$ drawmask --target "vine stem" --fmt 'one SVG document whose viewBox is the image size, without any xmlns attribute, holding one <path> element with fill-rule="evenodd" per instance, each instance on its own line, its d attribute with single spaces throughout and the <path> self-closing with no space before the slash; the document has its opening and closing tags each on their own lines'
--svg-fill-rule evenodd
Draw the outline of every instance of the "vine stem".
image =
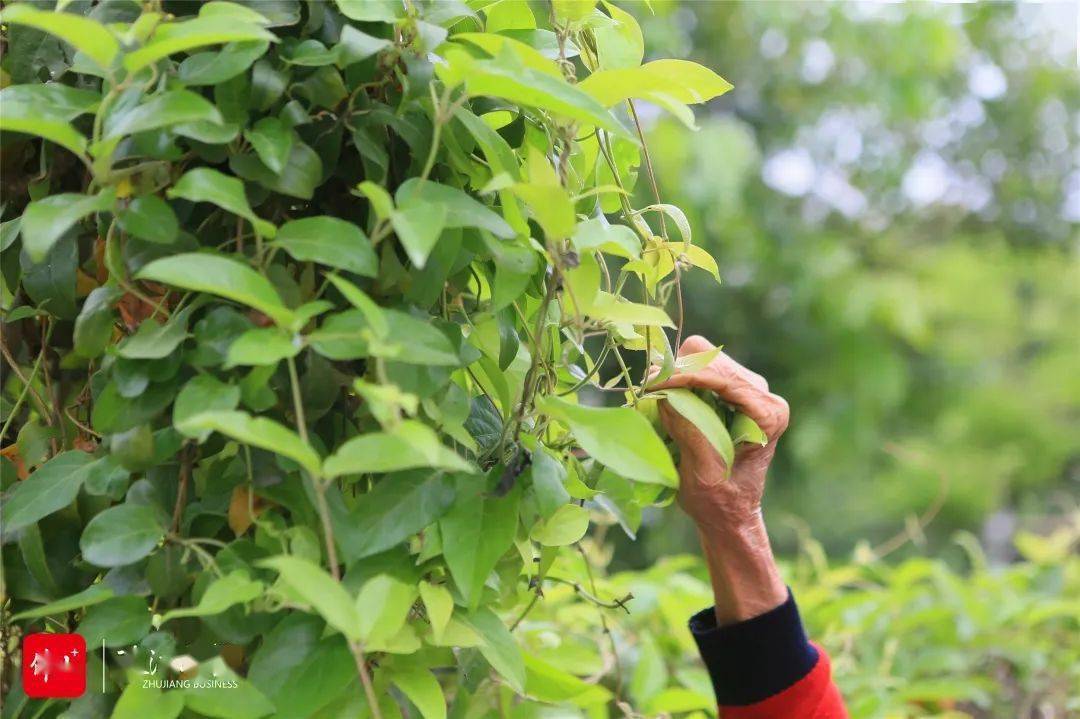
<svg viewBox="0 0 1080 719">
<path fill-rule="evenodd" d="M 53 422 L 52 416 L 48 409 L 48 405 L 38 392 L 31 384 L 42 360 L 45 347 L 42 347 L 29 378 L 22 372 L 10 351 L 5 341 L 0 341 L 0 351 L 18 378 L 25 385 L 20 400 L 27 390 L 32 393 L 39 406 L 41 413 L 47 425 L 52 426 Z"/>
<path fill-rule="evenodd" d="M 7 432 L 18 413 L 29 391 L 31 391 L 31 385 L 43 361 L 45 353 L 45 346 L 44 344 L 33 366 L 30 374 L 24 381 L 24 385 L 0 432 L 0 437 L 6 436 Z M 51 335 L 53 327 L 51 321 L 45 335 L 45 342 L 46 346 Z M 6 346 L 4 344 L 5 356 L 7 355 Z"/>
<path fill-rule="evenodd" d="M 537 312 L 535 327 L 533 331 L 534 343 L 530 364 L 523 382 L 522 396 L 516 409 L 511 423 L 505 424 L 497 446 L 497 455 L 501 455 L 509 432 L 510 424 L 514 426 L 513 435 L 515 441 L 519 435 L 524 416 L 530 405 L 535 392 L 535 387 L 537 382 L 534 378 L 543 353 L 543 337 L 544 325 L 550 304 L 556 291 L 557 282 L 553 276 L 547 278 L 544 297 Z"/>
<path fill-rule="evenodd" d="M 341 578 L 332 523 L 328 504 L 325 495 L 326 487 L 322 477 L 304 471 L 304 475 L 310 482 L 316 502 L 316 506 L 322 527 L 330 571 L 334 580 L 340 582 Z M 383 719 L 362 646 L 358 641 L 348 640 L 347 644 L 353 656 L 366 698 L 374 719 Z M 308 444 L 308 433 L 296 366 L 294 358 L 290 357 L 287 361 L 296 422 L 298 431 L 302 440 Z"/>
<path fill-rule="evenodd" d="M 627 593 L 624 597 L 615 599 L 610 602 L 605 602 L 593 593 L 596 591 L 595 582 L 592 578 L 590 570 L 590 581 L 592 585 L 592 592 L 588 591 L 577 582 L 557 577 L 545 577 L 544 580 L 571 587 L 575 593 L 599 608 L 608 609 L 621 609 L 628 614 L 631 613 L 625 604 L 634 598 L 632 593 Z"/>
<path fill-rule="evenodd" d="M 530 602 L 515 620 L 508 630 L 513 633 L 531 611 L 537 603 L 541 595 L 538 587 Z"/>
<path fill-rule="evenodd" d="M 178 535 L 183 512 L 185 506 L 194 457 L 192 448 L 188 447 L 182 450 L 182 456 L 176 500 L 173 513 L 172 522 L 172 531 Z"/>
<path fill-rule="evenodd" d="M 616 698 L 621 700 L 623 688 L 623 680 L 622 667 L 619 658 L 614 636 L 611 630 L 606 617 L 599 607 L 606 606 L 597 600 L 593 603 L 597 605 L 602 627 L 609 640 L 616 673 Z M 583 546 L 579 541 L 576 545 L 583 562 L 593 595 L 597 592 L 596 582 L 588 556 Z M 629 609 L 625 606 L 626 602 L 633 598 L 632 593 L 627 593 L 626 597 L 614 601 L 614 605 L 621 608 L 629 614 Z M 583 594 L 580 588 L 576 588 L 579 594 Z"/>
<path fill-rule="evenodd" d="M 115 276 L 112 275 L 110 267 L 110 276 L 116 280 L 120 287 L 154 309 L 154 316 L 160 311 L 163 316 L 168 318 L 170 315 L 169 311 L 163 306 L 163 302 L 156 303 L 132 284 L 120 273 Z M 105 237 L 106 250 L 105 251 L 107 257 L 115 237 L 115 229 L 118 221 L 114 218 L 110 224 Z"/>
</svg>

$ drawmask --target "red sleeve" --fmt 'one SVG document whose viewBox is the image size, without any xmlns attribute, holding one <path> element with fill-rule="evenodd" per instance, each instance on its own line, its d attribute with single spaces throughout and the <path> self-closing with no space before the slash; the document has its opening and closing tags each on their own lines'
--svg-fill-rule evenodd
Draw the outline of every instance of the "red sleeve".
<svg viewBox="0 0 1080 719">
<path fill-rule="evenodd" d="M 721 719 L 847 719 L 848 715 L 840 694 L 832 679 L 830 661 L 825 651 L 808 640 L 794 599 L 789 595 L 786 602 L 765 614 L 731 625 L 717 626 L 714 609 L 704 610 L 691 619 L 690 628 L 710 675 L 717 698 Z"/>
<path fill-rule="evenodd" d="M 725 719 L 780 719 L 784 718 L 815 719 L 847 719 L 848 715 L 841 696 L 832 678 L 830 661 L 826 653 L 815 645 L 818 650 L 818 661 L 809 673 L 790 687 L 758 703 L 742 706 L 720 706 L 720 718 Z"/>
</svg>

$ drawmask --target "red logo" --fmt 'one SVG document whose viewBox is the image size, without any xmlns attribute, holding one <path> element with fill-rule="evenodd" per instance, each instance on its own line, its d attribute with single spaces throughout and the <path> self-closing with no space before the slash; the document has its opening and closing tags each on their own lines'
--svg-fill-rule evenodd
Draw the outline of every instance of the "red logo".
<svg viewBox="0 0 1080 719">
<path fill-rule="evenodd" d="M 26 636 L 23 643 L 22 662 L 22 680 L 25 693 L 29 698 L 74 698 L 82 695 L 86 688 L 86 642 L 80 634 L 37 633 Z"/>
</svg>

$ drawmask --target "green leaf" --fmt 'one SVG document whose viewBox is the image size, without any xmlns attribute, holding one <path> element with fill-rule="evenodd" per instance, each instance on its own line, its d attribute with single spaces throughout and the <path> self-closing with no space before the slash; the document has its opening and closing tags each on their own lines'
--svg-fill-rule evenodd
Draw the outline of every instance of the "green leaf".
<svg viewBox="0 0 1080 719">
<path fill-rule="evenodd" d="M 158 95 L 154 95 L 146 102 L 126 110 L 111 114 L 105 124 L 105 137 L 103 142 L 129 135 L 186 123 L 203 122 L 221 124 L 225 121 L 219 110 L 210 102 L 196 93 L 185 90 L 173 90 Z"/>
<path fill-rule="evenodd" d="M 556 184 L 518 183 L 513 186 L 512 191 L 528 205 L 534 217 L 541 227 L 549 240 L 561 240 L 567 238 L 574 232 L 576 221 L 573 203 L 563 187 Z"/>
<path fill-rule="evenodd" d="M 690 61 L 671 59 L 664 59 L 647 63 L 638 67 L 622 69 L 600 70 L 588 76 L 577 86 L 605 107 L 610 107 L 630 98 L 641 98 L 667 109 L 688 126 L 693 127 L 693 115 L 684 104 L 691 103 L 703 103 L 732 89 L 732 85 L 708 68 Z"/>
<path fill-rule="evenodd" d="M 419 592 L 425 608 L 435 639 L 440 639 L 452 615 L 454 606 L 452 595 L 444 585 L 431 583 L 423 580 L 419 585 Z"/>
<path fill-rule="evenodd" d="M 480 647 L 481 653 L 495 671 L 499 673 L 513 690 L 519 694 L 523 694 L 525 690 L 526 672 L 524 660 L 519 646 L 501 619 L 489 609 L 485 607 L 470 614 L 463 618 L 464 623 L 477 632 L 483 641 Z"/>
<path fill-rule="evenodd" d="M 552 7 L 555 18 L 564 23 L 571 23 L 580 22 L 592 14 L 597 3 L 597 0 L 552 0 Z"/>
<path fill-rule="evenodd" d="M 614 295 L 600 290 L 588 310 L 588 314 L 595 319 L 607 322 L 649 326 L 674 327 L 674 323 L 664 310 L 660 307 L 627 301 L 616 295 Z"/>
<path fill-rule="evenodd" d="M 323 169 L 320 157 L 312 148 L 295 137 L 281 171 L 277 173 L 268 167 L 255 155 L 233 155 L 230 159 L 230 168 L 237 174 L 249 180 L 255 181 L 270 190 L 302 199 L 311 200 L 315 190 L 322 181 Z"/>
<path fill-rule="evenodd" d="M 218 410 L 234 410 L 240 399 L 240 391 L 238 387 L 226 384 L 210 374 L 198 374 L 185 384 L 176 397 L 173 408 L 172 421 L 177 430 L 185 436 L 197 438 L 202 443 L 210 433 L 212 429 L 193 430 L 187 424 L 188 419 L 204 412 Z"/>
<path fill-rule="evenodd" d="M 391 23 L 404 15 L 404 8 L 394 0 L 335 0 L 341 14 L 352 20 L 367 22 L 382 22 Z"/>
<path fill-rule="evenodd" d="M 32 302 L 52 316 L 67 320 L 76 318 L 78 312 L 76 301 L 78 253 L 79 248 L 74 233 L 67 233 L 54 243 L 42 261 L 35 263 L 27 252 L 20 253 L 19 264 L 22 271 L 21 283 L 23 289 Z M 23 232 L 25 238 L 25 225 Z"/>
<path fill-rule="evenodd" d="M 43 138 L 59 145 L 78 155 L 83 155 L 88 142 L 87 138 L 66 121 L 51 115 L 40 106 L 21 101 L 10 101 L 4 100 L 3 105 L 4 112 L 0 115 L 0 131 L 25 133 Z"/>
<path fill-rule="evenodd" d="M 108 190 L 95 195 L 85 195 L 70 193 L 51 195 L 27 205 L 22 216 L 21 233 L 24 248 L 32 261 L 41 262 L 55 243 L 71 228 L 89 214 L 107 211 L 111 208 L 115 200 L 115 192 Z"/>
<path fill-rule="evenodd" d="M 570 501 L 570 496 L 565 487 L 565 482 L 567 474 L 565 466 L 544 450 L 539 449 L 533 452 L 530 475 L 540 514 L 544 518 L 550 517 L 554 512 Z"/>
<path fill-rule="evenodd" d="M 353 561 L 391 549 L 436 521 L 445 514 L 454 501 L 453 481 L 439 473 L 409 472 L 390 476 L 379 482 L 352 511 L 335 516 L 336 535 L 344 555 Z"/>
<path fill-rule="evenodd" d="M 148 555 L 163 537 L 165 531 L 155 510 L 149 506 L 126 503 L 109 508 L 96 515 L 87 523 L 80 540 L 80 547 L 84 558 L 89 562 L 101 567 L 116 567 L 130 564 Z"/>
<path fill-rule="evenodd" d="M 239 125 L 228 123 L 220 124 L 203 121 L 176 124 L 170 131 L 174 134 L 192 139 L 208 145 L 222 145 L 233 141 L 239 133 Z"/>
<path fill-rule="evenodd" d="M 435 182 L 410 178 L 399 187 L 395 194 L 397 205 L 437 204 L 444 205 L 446 210 L 445 227 L 450 228 L 476 227 L 487 230 L 498 237 L 506 239 L 513 238 L 517 234 L 504 219 L 492 210 L 470 196 L 460 189 Z"/>
<path fill-rule="evenodd" d="M 589 683 L 555 666 L 526 653 L 524 659 L 526 674 L 526 683 L 525 690 L 528 695 L 541 701 L 553 703 L 568 703 L 581 707 L 587 707 L 606 704 L 612 697 L 611 691 L 601 685 Z"/>
<path fill-rule="evenodd" d="M 594 251 L 599 251 L 631 259 L 635 259 L 641 256 L 641 242 L 638 236 L 631 228 L 624 225 L 612 225 L 602 218 L 595 218 L 578 223 L 570 240 L 579 253 Z"/>
<path fill-rule="evenodd" d="M 578 541 L 585 535 L 589 525 L 589 512 L 583 507 L 576 504 L 563 504 L 548 518 L 540 521 L 530 532 L 531 539 L 545 546 L 564 546 L 572 544 Z"/>
<path fill-rule="evenodd" d="M 459 475 L 456 484 L 457 495 L 453 507 L 439 522 L 443 545 L 443 552 L 452 577 L 469 607 L 476 608 L 479 604 L 483 586 L 498 561 L 512 544 L 518 524 L 517 508 L 520 494 L 516 489 L 502 497 L 491 496 L 487 493 L 484 479 L 474 475 Z"/>
<path fill-rule="evenodd" d="M 94 458 L 84 451 L 69 451 L 52 458 L 26 479 L 16 484 L 0 505 L 0 515 L 3 534 L 6 538 L 20 529 L 64 508 L 73 502 L 86 478 Z"/>
<path fill-rule="evenodd" d="M 282 59 L 289 64 L 311 67 L 326 66 L 338 62 L 338 53 L 328 50 L 324 44 L 318 40 L 310 38 L 287 47 L 282 54 Z"/>
<path fill-rule="evenodd" d="M 312 261 L 365 276 L 373 277 L 377 274 L 378 260 L 368 238 L 356 225 L 336 217 L 318 216 L 290 221 L 279 228 L 274 244 L 280 246 L 294 258 L 303 261 Z"/>
<path fill-rule="evenodd" d="M 0 103 L 4 108 L 4 115 L 9 114 L 15 105 L 22 105 L 42 118 L 54 118 L 67 122 L 83 114 L 96 112 L 101 100 L 101 95 L 95 91 L 77 88 L 57 82 L 48 82 L 44 84 L 30 84 L 9 86 L 0 91 Z"/>
<path fill-rule="evenodd" d="M 220 51 L 203 52 L 188 56 L 179 65 L 178 72 L 181 83 L 186 86 L 216 85 L 231 79 L 247 70 L 252 64 L 266 53 L 269 44 L 265 41 L 245 41 L 226 44 Z"/>
<path fill-rule="evenodd" d="M 110 719 L 177 719 L 184 706 L 184 695 L 176 691 L 163 692 L 143 686 L 142 681 L 131 681 L 124 689 L 113 710 Z"/>
<path fill-rule="evenodd" d="M 401 311 L 382 309 L 377 314 L 363 310 L 351 310 L 330 316 L 317 331 L 310 334 L 309 339 L 317 352 L 332 359 L 353 359 L 369 356 L 376 356 L 411 364 L 446 366 L 458 366 L 462 363 L 449 339 L 436 327 Z M 382 322 L 385 322 L 385 335 L 378 333 Z M 373 325 L 372 316 L 377 318 Z"/>
<path fill-rule="evenodd" d="M 744 443 L 742 442 L 757 444 L 761 446 L 766 446 L 769 440 L 766 434 L 753 419 L 742 413 L 736 413 L 731 425 L 730 432 L 731 437 L 734 444 Z"/>
<path fill-rule="evenodd" d="M 137 472 L 146 470 L 153 466 L 155 458 L 155 448 L 153 432 L 148 424 L 141 424 L 130 429 L 114 434 L 110 438 L 110 456 L 118 465 L 131 472 Z"/>
<path fill-rule="evenodd" d="M 357 192 L 367 198 L 378 219 L 383 220 L 389 219 L 394 209 L 394 205 L 393 200 L 387 191 L 383 187 L 368 180 L 365 180 L 357 185 Z"/>
<path fill-rule="evenodd" d="M 27 3 L 7 5 L 0 16 L 0 22 L 36 28 L 61 39 L 74 47 L 104 70 L 108 70 L 120 48 L 119 42 L 107 28 L 95 20 L 72 13 L 40 10 Z"/>
<path fill-rule="evenodd" d="M 116 351 L 119 356 L 134 360 L 151 360 L 164 358 L 172 354 L 181 343 L 189 336 L 187 331 L 188 321 L 195 306 L 190 306 L 174 314 L 164 324 L 159 324 L 149 319 L 143 321 L 139 326 L 137 331 L 119 344 Z"/>
<path fill-rule="evenodd" d="M 227 369 L 238 366 L 257 366 L 276 365 L 280 360 L 296 356 L 303 347 L 293 335 L 278 328 L 270 327 L 249 329 L 230 344 L 224 367 Z"/>
<path fill-rule="evenodd" d="M 282 172 L 289 157 L 293 141 L 293 134 L 291 129 L 278 118 L 263 117 L 250 130 L 244 130 L 244 136 L 254 148 L 260 159 L 271 171 L 278 173 Z"/>
<path fill-rule="evenodd" d="M 451 39 L 455 42 L 464 42 L 482 49 L 491 57 L 499 57 L 505 52 L 510 52 L 523 66 L 562 80 L 562 73 L 557 63 L 532 46 L 502 33 L 491 32 L 489 27 L 489 32 L 481 33 L 467 32 L 455 33 Z"/>
<path fill-rule="evenodd" d="M 596 51 L 600 69 L 620 69 L 637 67 L 641 64 L 644 54 L 644 40 L 640 26 L 632 15 L 613 4 L 604 0 L 604 5 L 611 18 L 610 22 L 598 23 L 591 28 L 596 47 Z"/>
<path fill-rule="evenodd" d="M 309 711 L 318 707 L 317 698 L 320 688 L 317 681 L 313 686 L 306 683 L 297 685 L 297 679 L 302 678 L 306 668 L 313 663 L 322 664 L 319 649 L 331 644 L 343 651 L 347 667 L 351 669 L 351 676 L 355 677 L 356 669 L 345 643 L 339 635 L 320 640 L 326 625 L 320 618 L 302 612 L 289 612 L 262 639 L 250 662 L 246 678 L 275 704 L 283 716 L 292 716 L 284 702 L 298 698 L 297 704 Z M 289 697 L 287 691 L 301 692 L 301 698 Z M 324 668 L 330 675 L 334 673 L 332 664 L 327 664 Z M 348 683 L 348 674 L 342 683 Z"/>
<path fill-rule="evenodd" d="M 675 361 L 675 371 L 682 373 L 690 373 L 700 371 L 709 365 L 723 350 L 722 345 L 705 351 L 681 355 Z"/>
<path fill-rule="evenodd" d="M 252 601 L 262 595 L 264 586 L 261 582 L 251 579 L 246 570 L 238 569 L 220 578 L 216 579 L 208 586 L 195 606 L 173 609 L 165 613 L 161 618 L 158 626 L 177 618 L 219 614 L 232 606 Z"/>
<path fill-rule="evenodd" d="M 631 97 L 643 97 L 651 93 L 661 93 L 683 103 L 703 103 L 729 91 L 733 86 L 710 69 L 690 61 L 674 59 L 663 59 L 650 62 L 636 68 L 620 70 L 605 70 L 594 73 L 580 83 L 579 87 L 595 97 L 607 107 Z"/>
<path fill-rule="evenodd" d="M 168 203 L 157 195 L 144 195 L 136 198 L 117 213 L 117 220 L 121 228 L 126 232 L 148 242 L 159 244 L 170 244 L 176 239 L 179 229 L 177 217 Z"/>
<path fill-rule="evenodd" d="M 200 663 L 196 679 L 190 686 L 181 689 L 185 699 L 185 706 L 199 715 L 219 719 L 258 719 L 274 712 L 276 708 L 265 696 L 232 670 L 221 657 L 215 657 L 209 661 Z"/>
<path fill-rule="evenodd" d="M 239 442 L 264 449 L 289 458 L 298 463 L 314 476 L 320 476 L 320 459 L 318 453 L 297 434 L 275 421 L 264 417 L 254 417 L 243 411 L 206 411 L 186 418 L 181 426 L 184 434 L 199 433 L 209 430 L 219 432 Z"/>
<path fill-rule="evenodd" d="M 91 414 L 92 426 L 99 432 L 109 434 L 122 432 L 153 419 L 173 400 L 174 388 L 171 383 L 151 383 L 142 393 L 130 398 L 121 395 L 118 383 L 115 379 L 107 384 L 98 397 Z"/>
<path fill-rule="evenodd" d="M 700 431 L 719 454 L 727 466 L 731 466 L 734 456 L 734 445 L 726 427 L 710 405 L 689 390 L 683 389 L 664 390 L 663 395 L 670 406 Z"/>
<path fill-rule="evenodd" d="M 215 294 L 241 303 L 260 311 L 282 326 L 290 326 L 295 318 L 294 312 L 285 306 L 271 283 L 247 265 L 230 257 L 204 253 L 184 253 L 156 260 L 143 267 L 136 275 L 137 279 L 156 281 L 194 291 Z"/>
<path fill-rule="evenodd" d="M 54 601 L 35 608 L 23 611 L 12 616 L 13 622 L 25 619 L 32 619 L 64 613 L 75 609 L 92 607 L 113 597 L 115 592 L 103 583 L 93 584 L 79 592 L 59 600 Z"/>
<path fill-rule="evenodd" d="M 631 408 L 604 408 L 576 405 L 555 397 L 544 397 L 537 404 L 542 411 L 567 424 L 579 445 L 595 459 L 620 475 L 638 481 L 673 487 L 678 487 L 678 476 L 668 451 L 646 418 Z"/>
<path fill-rule="evenodd" d="M 595 99 L 577 86 L 569 84 L 565 79 L 525 66 L 510 47 L 506 46 L 494 60 L 476 60 L 463 51 L 448 52 L 449 69 L 436 68 L 445 82 L 459 77 L 465 84 L 469 96 L 489 96 L 501 98 L 514 103 L 542 109 L 569 119 L 578 120 L 632 140 L 633 136 Z"/>
<path fill-rule="evenodd" d="M 369 35 L 346 23 L 341 32 L 339 44 L 334 47 L 337 62 L 340 67 L 345 67 L 351 64 L 362 61 L 393 45 L 390 40 Z"/>
<path fill-rule="evenodd" d="M 151 615 L 145 599 L 137 596 L 120 596 L 108 600 L 89 609 L 78 627 L 78 633 L 82 635 L 86 642 L 87 650 L 100 652 L 102 646 L 109 648 L 131 645 L 142 639 L 151 630 Z"/>
<path fill-rule="evenodd" d="M 469 472 L 473 466 L 442 444 L 433 430 L 421 422 L 414 420 L 405 420 L 391 430 L 360 435 L 349 440 L 325 461 L 324 470 L 327 479 L 347 474 L 365 474 L 389 472 L 422 467 Z"/>
<path fill-rule="evenodd" d="M 360 621 L 353 599 L 342 585 L 331 577 L 322 567 L 295 556 L 279 556 L 259 561 L 258 565 L 278 571 L 281 580 L 296 597 L 313 608 L 328 624 L 354 640 L 360 639 L 359 630 Z"/>
<path fill-rule="evenodd" d="M 372 649 L 395 636 L 404 625 L 418 593 L 415 586 L 388 574 L 379 574 L 366 580 L 359 590 L 355 604 L 358 623 L 356 630 L 361 640 Z"/>
<path fill-rule="evenodd" d="M 130 472 L 122 467 L 113 455 L 110 454 L 96 459 L 88 469 L 88 476 L 84 483 L 84 487 L 88 493 L 97 496 L 106 496 L 117 499 L 123 496 L 123 492 L 127 489 Z"/>
<path fill-rule="evenodd" d="M 638 656 L 629 687 L 631 695 L 638 704 L 644 705 L 654 696 L 664 689 L 668 681 L 668 674 L 663 655 L 651 633 L 643 633 L 638 646 Z"/>
<path fill-rule="evenodd" d="M 719 285 L 722 281 L 718 266 L 716 261 L 708 251 L 697 245 L 689 245 L 677 243 L 666 243 L 667 247 L 678 256 L 681 254 L 694 266 L 705 270 L 711 274 Z"/>
<path fill-rule="evenodd" d="M 81 154 L 86 150 L 87 139 L 68 122 L 84 113 L 96 111 L 102 97 L 98 93 L 53 82 L 41 85 L 19 85 L 6 88 L 0 92 L 0 106 L 4 107 L 0 118 L 0 130 L 24 133 L 37 136 L 58 144 L 76 154 Z"/>
<path fill-rule="evenodd" d="M 372 344 L 380 338 L 364 310 L 347 310 L 328 317 L 317 330 L 308 335 L 308 339 L 315 351 L 325 357 L 336 360 L 358 359 L 372 355 Z M 378 316 L 383 316 L 381 311 Z"/>
<path fill-rule="evenodd" d="M 0 252 L 8 249 L 15 241 L 18 238 L 21 227 L 21 217 L 17 217 L 7 221 L 0 222 Z"/>
<path fill-rule="evenodd" d="M 273 237 L 277 231 L 274 225 L 257 217 L 251 208 L 245 195 L 243 183 L 238 179 L 206 167 L 199 167 L 186 172 L 166 194 L 171 198 L 180 198 L 195 202 L 210 202 L 251 222 L 256 232 L 266 237 Z"/>
<path fill-rule="evenodd" d="M 680 687 L 672 687 L 664 690 L 652 698 L 645 707 L 646 711 L 650 714 L 671 714 L 701 711 L 712 711 L 715 707 L 715 698 L 707 694 Z"/>
<path fill-rule="evenodd" d="M 205 13 L 206 5 L 198 17 L 185 21 L 161 23 L 142 48 L 126 53 L 123 62 L 124 67 L 131 73 L 154 63 L 158 60 L 173 54 L 211 45 L 234 42 L 259 40 L 277 42 L 277 36 L 258 25 L 240 20 L 235 17 Z"/>
<path fill-rule="evenodd" d="M 418 268 L 424 267 L 445 226 L 448 212 L 446 205 L 411 202 L 391 213 L 390 218 L 394 230 L 411 261 Z"/>
<path fill-rule="evenodd" d="M 395 670 L 390 673 L 390 680 L 413 704 L 419 711 L 423 719 L 446 719 L 447 713 L 447 703 L 440 684 L 433 674 L 427 669 L 413 669 L 407 671 Z"/>
</svg>

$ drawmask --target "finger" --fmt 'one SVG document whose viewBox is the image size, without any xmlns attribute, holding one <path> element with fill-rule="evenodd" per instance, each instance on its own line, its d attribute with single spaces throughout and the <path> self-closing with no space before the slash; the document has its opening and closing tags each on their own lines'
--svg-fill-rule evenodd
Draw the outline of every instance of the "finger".
<svg viewBox="0 0 1080 719">
<path fill-rule="evenodd" d="M 662 424 L 669 435 L 684 451 L 702 456 L 710 456 L 715 454 L 715 450 L 701 431 L 691 422 L 677 412 L 665 401 L 659 404 L 659 412 Z"/>
<path fill-rule="evenodd" d="M 693 335 L 686 338 L 680 346 L 677 355 L 680 357 L 689 354 L 693 354 L 707 351 L 715 349 L 715 345 L 701 335 Z"/>
<path fill-rule="evenodd" d="M 767 380 L 759 374 L 750 370 L 737 362 L 725 353 L 721 352 L 710 363 L 709 367 L 722 371 L 730 371 L 742 376 L 767 393 L 769 387 Z M 692 335 L 685 340 L 680 347 L 678 353 L 679 357 L 690 354 L 695 354 L 712 350 L 717 347 L 701 335 Z"/>
<path fill-rule="evenodd" d="M 715 393 L 726 402 L 734 406 L 756 422 L 771 440 L 779 437 L 787 427 L 789 416 L 789 407 L 784 399 L 768 391 L 768 386 L 764 379 L 743 367 L 725 355 L 720 355 L 706 368 L 701 371 L 674 375 L 654 389 L 692 388 L 705 389 Z"/>
</svg>

